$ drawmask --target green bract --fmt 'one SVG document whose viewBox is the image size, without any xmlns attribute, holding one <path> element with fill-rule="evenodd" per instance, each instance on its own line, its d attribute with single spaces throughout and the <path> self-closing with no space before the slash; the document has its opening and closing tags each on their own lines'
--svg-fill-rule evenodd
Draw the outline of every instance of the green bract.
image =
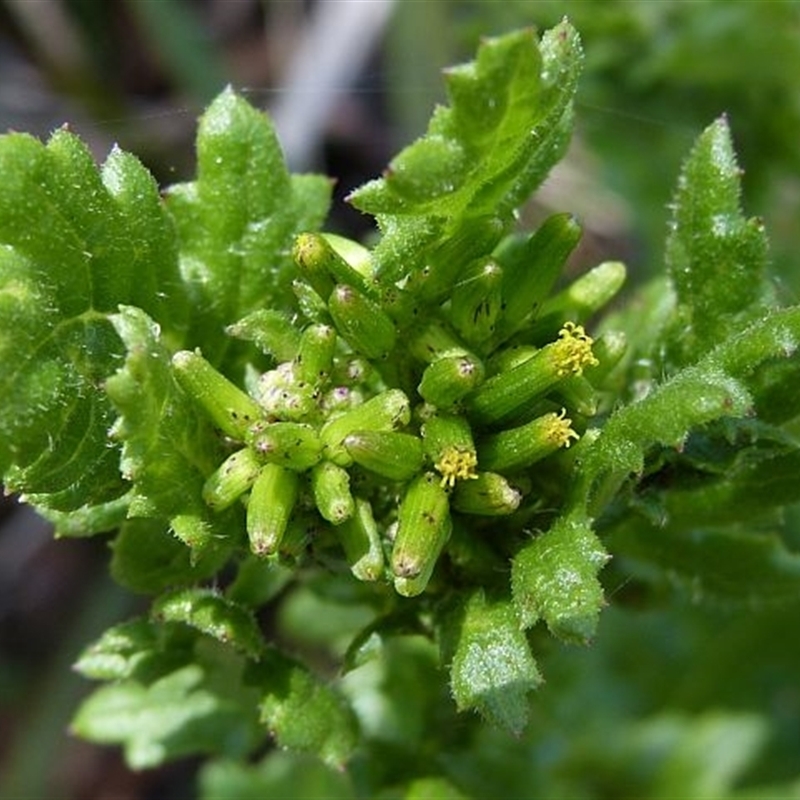
<svg viewBox="0 0 800 800">
<path fill-rule="evenodd" d="M 534 657 L 544 628 L 567 643 L 591 641 L 606 600 L 600 571 L 612 556 L 667 570 L 705 595 L 751 602 L 799 596 L 800 560 L 776 534 L 752 533 L 747 519 L 776 530 L 779 508 L 800 499 L 800 447 L 787 423 L 796 417 L 800 308 L 776 308 L 765 283 L 766 240 L 760 223 L 743 218 L 739 205 L 739 172 L 724 118 L 702 133 L 679 178 L 667 248 L 668 277 L 600 318 L 626 279 L 623 264 L 608 261 L 569 282 L 558 279 L 581 234 L 571 214 L 554 213 L 530 234 L 516 230 L 516 213 L 567 147 L 581 52 L 576 32 L 565 21 L 538 40 L 531 30 L 483 41 L 475 61 L 447 72 L 448 105 L 437 109 L 425 135 L 400 153 L 382 176 L 351 194 L 354 206 L 376 217 L 381 236 L 372 250 L 320 230 L 331 190 L 327 178 L 289 175 L 268 119 L 227 89 L 199 122 L 197 181 L 168 189 L 162 202 L 149 173 L 131 156 L 115 151 L 99 171 L 75 136 L 59 130 L 46 146 L 17 133 L 0 139 L 0 463 L 4 482 L 55 521 L 61 535 L 112 533 L 112 574 L 133 591 L 156 595 L 150 616 L 116 626 L 83 654 L 77 668 L 89 677 L 110 682 L 84 701 L 73 726 L 89 740 L 122 744 L 132 767 L 148 767 L 187 752 L 246 758 L 270 735 L 279 746 L 321 758 L 313 783 L 341 788 L 339 770 L 375 745 L 406 747 L 435 723 L 403 696 L 392 658 L 437 687 L 448 683 L 458 711 L 473 710 L 501 729 L 520 735 L 528 722 L 531 695 L 543 679 Z M 328 682 L 263 639 L 264 609 L 280 594 L 280 615 L 303 603 L 319 609 L 320 627 L 342 597 L 356 603 L 358 623 L 345 624 L 348 678 Z M 461 797 L 434 758 L 404 776 L 409 796 Z M 204 774 L 210 792 L 225 769 L 244 786 L 260 787 L 271 775 L 221 763 Z M 388 706 L 371 698 L 370 677 L 385 680 Z M 450 681 L 434 678 L 436 648 Z"/>
</svg>

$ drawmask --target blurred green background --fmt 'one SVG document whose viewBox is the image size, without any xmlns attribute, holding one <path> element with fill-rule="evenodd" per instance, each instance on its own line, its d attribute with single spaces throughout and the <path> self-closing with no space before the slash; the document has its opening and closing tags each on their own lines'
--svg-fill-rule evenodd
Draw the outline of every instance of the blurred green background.
<svg viewBox="0 0 800 800">
<path fill-rule="evenodd" d="M 533 0 L 85 0 L 1 0 L 0 5 L 0 130 L 26 130 L 44 138 L 64 122 L 86 139 L 100 161 L 114 144 L 138 154 L 164 186 L 192 175 L 195 120 L 207 102 L 229 83 L 274 117 L 292 168 L 326 172 L 338 179 L 331 227 L 356 236 L 367 233 L 370 222 L 339 202 L 348 191 L 379 172 L 397 149 L 423 131 L 434 104 L 443 99 L 439 69 L 472 56 L 479 37 L 526 25 L 548 28 L 566 14 L 582 34 L 586 55 L 573 147 L 522 217 L 534 221 L 550 210 L 574 211 L 586 232 L 575 268 L 609 257 L 626 259 L 635 284 L 660 270 L 670 200 L 681 161 L 699 132 L 720 114 L 728 114 L 744 174 L 744 210 L 764 218 L 772 243 L 772 274 L 780 295 L 787 303 L 800 300 L 800 5 L 782 0 L 537 1 Z M 532 733 L 514 744 L 489 730 L 447 762 L 481 797 L 800 797 L 800 639 L 794 631 L 800 603 L 788 608 L 709 608 L 667 576 L 636 576 L 621 563 L 605 575 L 613 608 L 601 621 L 599 640 L 591 650 L 572 650 L 541 639 L 547 676 Z M 198 764 L 192 760 L 151 773 L 131 775 L 116 752 L 84 745 L 67 736 L 68 716 L 87 686 L 68 671 L 80 648 L 109 623 L 135 612 L 140 603 L 109 584 L 105 541 L 52 541 L 47 527 L 10 497 L 0 508 L 0 798 L 175 798 L 189 796 Z M 436 680 L 428 653 L 397 653 L 420 682 Z M 287 610 L 286 636 L 298 635 L 319 610 L 312 602 L 309 611 Z M 332 620 L 339 613 L 346 633 L 349 610 L 327 607 Z M 798 514 L 789 513 L 788 530 L 799 531 Z M 734 787 L 766 785 L 761 794 Z"/>
</svg>

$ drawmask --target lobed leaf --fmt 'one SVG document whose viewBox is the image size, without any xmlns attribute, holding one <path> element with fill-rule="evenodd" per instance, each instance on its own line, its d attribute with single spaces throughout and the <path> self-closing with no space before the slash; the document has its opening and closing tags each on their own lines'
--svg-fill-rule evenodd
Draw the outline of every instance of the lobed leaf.
<svg viewBox="0 0 800 800">
<path fill-rule="evenodd" d="M 120 468 L 132 485 L 129 516 L 154 518 L 168 521 L 176 535 L 199 554 L 226 539 L 228 517 L 211 513 L 202 499 L 203 482 L 223 458 L 221 443 L 210 424 L 197 414 L 193 404 L 176 383 L 171 368 L 171 355 L 162 338 L 159 328 L 141 309 L 123 306 L 111 319 L 128 352 L 124 364 L 106 383 L 106 392 L 120 415 L 114 426 L 113 435 L 122 445 Z"/>
<path fill-rule="evenodd" d="M 382 178 L 372 181 L 352 193 L 349 200 L 360 210 L 377 216 L 383 236 L 374 253 L 378 275 L 388 278 L 399 278 L 403 271 L 424 263 L 425 254 L 458 234 L 468 219 L 480 226 L 495 219 L 502 227 L 511 223 L 513 212 L 541 182 L 564 151 L 571 131 L 571 103 L 583 57 L 577 34 L 566 21 L 544 34 L 540 45 L 532 28 L 483 41 L 475 61 L 446 72 L 446 84 L 451 105 L 436 109 L 426 135 L 405 149 L 389 165 Z M 496 239 L 479 252 L 470 253 L 466 261 L 492 251 Z"/>
<path fill-rule="evenodd" d="M 677 293 L 678 307 L 677 335 L 682 360 L 693 360 L 757 313 L 761 306 L 767 255 L 767 240 L 760 220 L 745 218 L 740 209 L 740 170 L 737 164 L 727 120 L 723 117 L 707 128 L 699 138 L 682 168 L 674 201 L 672 221 L 666 249 L 667 266 Z"/>
<path fill-rule="evenodd" d="M 174 338 L 180 336 L 184 299 L 177 272 L 177 247 L 173 228 L 161 204 L 155 182 L 134 157 L 114 150 L 99 173 L 86 146 L 66 130 L 59 130 L 45 146 L 27 135 L 11 134 L 0 138 L 0 331 L 0 391 L 5 399 L 0 412 L 0 468 L 10 489 L 25 494 L 31 503 L 62 513 L 79 509 L 92 519 L 92 507 L 113 505 L 128 489 L 117 468 L 119 451 L 108 442 L 107 431 L 114 419 L 113 409 L 101 390 L 104 379 L 114 370 L 124 349 L 108 318 L 120 303 L 135 303 L 159 320 Z M 106 527 L 95 513 L 92 527 Z"/>
<path fill-rule="evenodd" d="M 260 707 L 261 719 L 281 747 L 296 751 L 313 753 L 328 765 L 341 769 L 353 754 L 358 740 L 357 721 L 349 705 L 330 687 L 321 682 L 300 664 L 275 651 L 270 651 L 257 669 L 252 670 L 253 679 L 262 692 Z"/>
<path fill-rule="evenodd" d="M 169 623 L 180 622 L 233 647 L 250 658 L 258 659 L 264 647 L 264 641 L 252 613 L 244 607 L 208 589 L 191 588 L 178 590 L 163 595 L 154 602 L 151 613 L 154 618 L 160 621 Z"/>
<path fill-rule="evenodd" d="M 459 710 L 475 709 L 490 722 L 516 735 L 521 733 L 528 721 L 528 693 L 538 687 L 542 680 L 531 652 L 514 604 L 507 600 L 488 600 L 480 590 L 467 598 L 460 598 L 464 605 L 453 613 L 452 619 L 446 618 L 442 627 L 442 642 L 443 658 L 450 662 L 450 680 L 452 693 Z"/>
<path fill-rule="evenodd" d="M 291 260 L 289 254 L 294 236 L 301 231 L 317 229 L 327 211 L 331 192 L 331 182 L 319 176 L 289 176 L 279 144 L 268 118 L 228 88 L 213 101 L 200 120 L 197 142 L 197 181 L 173 186 L 167 194 L 167 204 L 176 221 L 180 239 L 180 259 L 182 275 L 189 287 L 192 305 L 190 340 L 193 346 L 199 346 L 211 361 L 217 364 L 226 345 L 221 330 L 257 309 L 291 302 L 290 281 Z"/>
<path fill-rule="evenodd" d="M 512 561 L 511 584 L 514 604 L 523 628 L 531 627 L 540 619 L 544 620 L 553 634 L 568 641 L 585 643 L 594 635 L 599 614 L 606 602 L 597 575 L 610 558 L 592 529 L 590 522 L 580 511 L 573 510 L 570 514 L 559 518 L 548 531 L 536 537 L 519 551 Z"/>
</svg>

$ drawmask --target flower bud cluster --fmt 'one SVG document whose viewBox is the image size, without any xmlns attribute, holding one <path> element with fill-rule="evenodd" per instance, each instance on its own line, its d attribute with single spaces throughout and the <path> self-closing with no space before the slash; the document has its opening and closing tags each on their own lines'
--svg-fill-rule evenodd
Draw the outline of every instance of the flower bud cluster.
<svg viewBox="0 0 800 800">
<path fill-rule="evenodd" d="M 300 313 L 290 324 L 272 309 L 236 327 L 274 357 L 274 366 L 260 377 L 251 395 L 237 388 L 197 353 L 179 352 L 172 362 L 177 381 L 232 444 L 232 453 L 207 479 L 202 497 L 213 511 L 244 502 L 251 551 L 258 556 L 297 561 L 311 551 L 326 564 L 345 563 L 359 581 L 389 581 L 402 596 L 417 596 L 429 587 L 455 524 L 477 536 L 518 536 L 544 502 L 553 503 L 553 477 L 561 468 L 552 457 L 578 439 L 596 405 L 591 373 L 606 374 L 610 364 L 601 364 L 581 319 L 567 318 L 556 302 L 546 318 L 539 317 L 554 277 L 575 241 L 574 221 L 554 216 L 531 239 L 559 256 L 559 264 L 527 270 L 518 257 L 525 249 L 500 246 L 491 254 L 457 265 L 458 253 L 448 251 L 448 264 L 419 268 L 399 280 L 386 281 L 368 257 L 347 261 L 340 239 L 312 233 L 299 236 L 293 253 L 299 275 L 295 287 Z M 497 527 L 498 518 L 508 519 L 507 528 Z"/>
</svg>

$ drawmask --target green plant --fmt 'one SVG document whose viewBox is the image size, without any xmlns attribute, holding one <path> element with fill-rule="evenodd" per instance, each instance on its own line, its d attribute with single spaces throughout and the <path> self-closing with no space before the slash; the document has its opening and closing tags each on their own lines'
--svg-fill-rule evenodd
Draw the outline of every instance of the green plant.
<svg viewBox="0 0 800 800">
<path fill-rule="evenodd" d="M 599 317 L 623 286 L 625 268 L 604 262 L 571 282 L 558 279 L 581 231 L 569 214 L 555 214 L 531 234 L 515 230 L 516 212 L 564 154 L 582 55 L 576 32 L 565 21 L 541 38 L 525 30 L 483 42 L 475 61 L 446 73 L 450 105 L 436 110 L 426 134 L 395 157 L 382 177 L 353 192 L 350 202 L 377 219 L 380 235 L 372 248 L 320 231 L 331 187 L 325 177 L 288 175 L 269 121 L 229 90 L 214 101 L 199 123 L 197 180 L 160 193 L 136 158 L 114 151 L 98 172 L 83 143 L 63 129 L 45 145 L 18 133 L 0 140 L 0 354 L 4 403 L 0 416 L 0 467 L 6 484 L 53 521 L 60 536 L 113 532 L 111 571 L 121 585 L 154 598 L 148 614 L 110 628 L 77 662 L 82 675 L 106 682 L 80 706 L 73 729 L 91 741 L 122 744 L 130 766 L 144 768 L 195 752 L 215 757 L 203 771 L 204 796 L 314 796 L 452 797 L 491 795 L 468 755 L 495 771 L 546 735 L 530 701 L 559 692 L 557 669 L 543 692 L 537 657 L 554 647 L 542 630 L 567 643 L 588 643 L 606 601 L 601 577 L 627 575 L 657 585 L 656 570 L 690 582 L 695 594 L 736 604 L 797 599 L 800 564 L 779 516 L 799 495 L 797 438 L 800 308 L 777 306 L 766 274 L 767 246 L 761 223 L 740 212 L 739 175 L 727 123 L 719 118 L 698 138 L 678 181 L 666 251 L 667 273 Z M 757 720 L 732 714 L 693 719 L 674 713 L 630 728 L 583 794 L 603 797 L 602 781 L 625 787 L 614 795 L 728 789 L 763 736 Z M 504 796 L 575 796 L 576 785 L 562 776 L 541 777 L 534 763 L 500 778 Z M 665 742 L 735 742 L 733 765 L 722 777 L 687 755 L 673 766 Z M 579 743 L 564 758 L 595 767 L 596 751 Z M 258 766 L 245 765 L 271 739 L 294 755 L 269 753 Z"/>
</svg>

